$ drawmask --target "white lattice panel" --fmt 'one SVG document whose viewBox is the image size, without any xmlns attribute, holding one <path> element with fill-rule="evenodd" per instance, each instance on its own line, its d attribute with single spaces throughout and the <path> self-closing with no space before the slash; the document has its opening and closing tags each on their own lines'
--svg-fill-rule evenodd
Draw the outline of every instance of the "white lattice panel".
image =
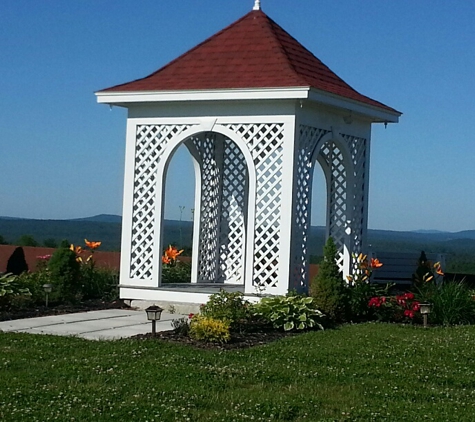
<svg viewBox="0 0 475 422">
<path fill-rule="evenodd" d="M 244 273 L 245 241 L 245 213 L 247 213 L 247 167 L 244 156 L 235 143 L 229 140 L 225 140 L 223 154 L 223 181 L 220 220 L 219 254 L 219 269 L 218 280 L 225 282 L 237 284 L 244 284 L 243 271 Z"/>
<path fill-rule="evenodd" d="M 347 175 L 344 163 L 343 154 L 334 141 L 329 141 L 324 144 L 320 152 L 330 170 L 330 179 L 328 183 L 327 189 L 329 189 L 329 202 L 327 205 L 329 216 L 329 234 L 333 239 L 339 251 L 338 265 L 343 271 L 344 257 L 344 249 L 346 237 L 347 211 Z"/>
<path fill-rule="evenodd" d="M 253 284 L 264 288 L 271 287 L 277 287 L 280 257 L 280 229 L 282 190 L 283 135 L 284 124 L 274 124 L 244 124 L 228 125 L 228 128 L 238 134 L 248 144 L 256 169 L 256 177 L 257 181 L 256 198 Z"/>
<path fill-rule="evenodd" d="M 218 163 L 217 158 L 217 150 L 216 137 L 213 133 L 193 140 L 201 159 L 201 199 L 199 251 L 198 268 L 198 282 L 216 282 L 218 274 L 218 252 L 219 230 L 220 215 L 219 214 L 222 189 L 222 163 Z"/>
<path fill-rule="evenodd" d="M 187 129 L 188 125 L 138 125 L 136 129 L 135 163 L 134 178 L 132 223 L 131 240 L 130 278 L 147 279 L 151 278 L 153 268 L 159 258 L 154 256 L 153 250 L 154 234 L 154 226 L 156 207 L 155 199 L 157 180 L 157 169 L 160 158 L 170 139 Z"/>
<path fill-rule="evenodd" d="M 343 135 L 351 153 L 351 157 L 353 165 L 354 187 L 353 207 L 352 212 L 352 226 L 350 242 L 350 247 L 352 252 L 357 255 L 363 251 L 363 238 L 365 235 L 366 223 L 366 196 L 369 194 L 366 192 L 367 162 L 367 140 L 349 135 Z M 351 262 L 351 268 L 356 269 L 358 262 Z"/>
<path fill-rule="evenodd" d="M 328 131 L 307 126 L 300 126 L 299 146 L 296 167 L 295 193 L 294 202 L 294 221 L 292 247 L 292 281 L 291 286 L 295 289 L 299 290 L 307 284 L 308 233 L 311 221 L 310 213 L 312 180 L 312 155 L 317 144 L 320 140 Z"/>
</svg>

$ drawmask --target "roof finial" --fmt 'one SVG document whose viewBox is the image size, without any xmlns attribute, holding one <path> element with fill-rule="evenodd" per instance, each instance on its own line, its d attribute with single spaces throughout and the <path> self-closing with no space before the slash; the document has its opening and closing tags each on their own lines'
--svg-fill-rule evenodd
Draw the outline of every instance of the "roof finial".
<svg viewBox="0 0 475 422">
<path fill-rule="evenodd" d="M 260 2 L 261 4 L 260 0 L 255 0 L 255 4 L 254 5 L 253 10 L 261 10 L 261 6 Z"/>
</svg>

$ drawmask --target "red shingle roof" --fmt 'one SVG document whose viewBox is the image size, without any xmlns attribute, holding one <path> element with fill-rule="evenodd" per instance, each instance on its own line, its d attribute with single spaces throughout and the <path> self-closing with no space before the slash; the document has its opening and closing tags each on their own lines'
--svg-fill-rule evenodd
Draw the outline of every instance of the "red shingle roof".
<svg viewBox="0 0 475 422">
<path fill-rule="evenodd" d="M 307 49 L 260 10 L 253 10 L 232 24 L 147 77 L 106 89 L 101 92 L 162 91 L 229 89 L 310 87 L 366 104 L 395 112 L 395 110 L 377 101 L 371 99 L 357 92 L 334 73 Z"/>
</svg>

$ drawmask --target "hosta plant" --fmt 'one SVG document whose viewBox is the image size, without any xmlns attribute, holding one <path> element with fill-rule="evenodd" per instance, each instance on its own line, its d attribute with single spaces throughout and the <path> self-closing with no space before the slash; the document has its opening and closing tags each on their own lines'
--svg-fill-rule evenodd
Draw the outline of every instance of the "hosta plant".
<svg viewBox="0 0 475 422">
<path fill-rule="evenodd" d="M 12 305 L 12 303 L 16 297 L 25 296 L 29 296 L 30 294 L 29 290 L 17 282 L 17 276 L 8 273 L 0 276 L 0 308 L 10 308 Z"/>
<path fill-rule="evenodd" d="M 278 296 L 263 298 L 260 303 L 256 304 L 253 308 L 254 314 L 266 320 L 278 329 L 284 329 L 285 331 L 296 330 L 302 330 L 315 327 L 323 329 L 322 322 L 324 318 L 324 314 L 317 309 L 314 298 L 296 295 L 290 296 Z"/>
</svg>

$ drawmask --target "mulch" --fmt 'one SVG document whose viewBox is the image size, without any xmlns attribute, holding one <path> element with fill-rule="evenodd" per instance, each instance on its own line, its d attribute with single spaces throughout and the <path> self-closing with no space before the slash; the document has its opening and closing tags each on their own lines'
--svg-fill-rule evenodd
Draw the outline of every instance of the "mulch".
<svg viewBox="0 0 475 422">
<path fill-rule="evenodd" d="M 270 327 L 266 327 L 258 330 L 244 333 L 231 333 L 231 340 L 226 343 L 208 343 L 203 341 L 195 340 L 186 335 L 180 334 L 172 330 L 170 331 L 159 332 L 154 336 L 150 333 L 138 335 L 131 337 L 138 340 L 146 340 L 150 341 L 159 340 L 170 342 L 176 344 L 191 346 L 199 349 L 212 350 L 225 350 L 246 349 L 252 347 L 263 345 L 288 337 L 300 334 L 296 332 L 286 332 L 277 330 Z"/>
</svg>

